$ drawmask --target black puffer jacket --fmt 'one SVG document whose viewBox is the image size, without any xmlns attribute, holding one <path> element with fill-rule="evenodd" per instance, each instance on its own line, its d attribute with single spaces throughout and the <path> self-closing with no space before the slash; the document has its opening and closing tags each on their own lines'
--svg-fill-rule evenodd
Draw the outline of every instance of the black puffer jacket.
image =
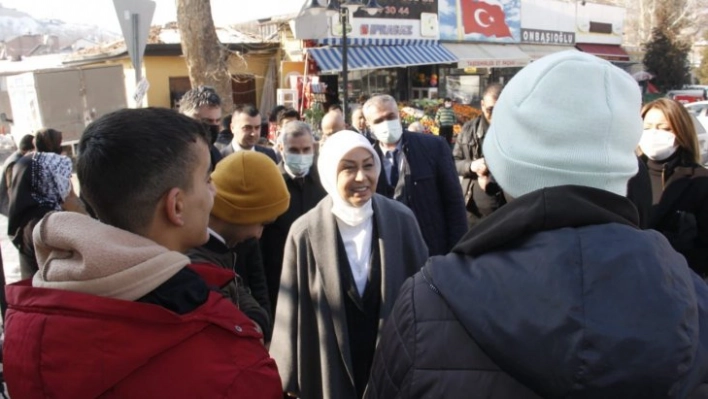
<svg viewBox="0 0 708 399">
<path fill-rule="evenodd" d="M 448 255 L 431 258 L 427 265 L 401 288 L 396 304 L 381 333 L 366 398 L 408 398 L 707 398 L 708 390 L 708 287 L 658 232 L 637 229 L 637 211 L 628 199 L 608 192 L 584 187 L 565 186 L 540 190 L 514 200 L 474 227 Z"/>
<path fill-rule="evenodd" d="M 238 306 L 242 312 L 252 320 L 257 323 L 262 330 L 265 340 L 268 342 L 272 334 L 273 325 L 268 302 L 262 305 L 257 300 L 245 280 L 241 277 L 237 263 L 237 255 L 235 250 L 230 249 L 213 235 L 209 234 L 209 241 L 200 247 L 194 248 L 187 252 L 187 255 L 193 263 L 207 263 L 233 271 L 238 275 L 234 281 L 222 288 L 224 295 L 230 298 L 232 302 Z M 263 295 L 267 298 L 267 291 Z"/>
</svg>

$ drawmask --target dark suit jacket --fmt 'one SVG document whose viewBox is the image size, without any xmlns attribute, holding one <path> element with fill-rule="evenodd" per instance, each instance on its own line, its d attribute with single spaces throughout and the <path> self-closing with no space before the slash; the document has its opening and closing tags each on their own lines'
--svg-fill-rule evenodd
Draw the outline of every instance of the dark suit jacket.
<svg viewBox="0 0 708 399">
<path fill-rule="evenodd" d="M 276 219 L 274 223 L 265 226 L 260 242 L 263 257 L 263 261 L 272 311 L 274 316 L 276 307 L 286 240 L 290 228 L 294 221 L 314 207 L 327 195 L 321 184 L 315 161 L 309 173 L 303 179 L 301 184 L 290 177 L 282 163 L 278 165 L 291 197 L 288 210 Z"/>
<path fill-rule="evenodd" d="M 8 216 L 9 206 L 9 194 L 8 189 L 11 183 L 12 175 L 12 169 L 14 165 L 23 155 L 17 150 L 6 159 L 2 167 L 2 174 L 0 177 L 0 214 Z"/>
<path fill-rule="evenodd" d="M 268 156 L 276 163 L 278 162 L 276 156 L 275 151 L 267 147 L 256 145 L 254 148 L 254 150 L 262 153 Z M 221 154 L 223 158 L 229 155 L 234 153 L 233 146 L 230 144 L 221 149 Z"/>
<path fill-rule="evenodd" d="M 407 205 L 415 215 L 431 256 L 447 254 L 467 231 L 466 213 L 462 193 L 449 144 L 440 137 L 413 133 L 403 131 L 401 147 L 405 156 L 401 166 L 401 177 L 396 188 L 389 187 L 383 166 L 378 180 L 377 193 L 393 198 Z M 374 146 L 383 164 L 383 154 L 378 144 Z"/>
</svg>

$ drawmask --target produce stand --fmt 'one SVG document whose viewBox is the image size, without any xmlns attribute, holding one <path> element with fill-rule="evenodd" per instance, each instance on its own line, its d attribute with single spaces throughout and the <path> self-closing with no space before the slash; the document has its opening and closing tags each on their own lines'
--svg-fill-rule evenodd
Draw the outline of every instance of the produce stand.
<svg viewBox="0 0 708 399">
<path fill-rule="evenodd" d="M 415 122 L 420 122 L 425 128 L 425 133 L 439 135 L 439 130 L 435 122 L 435 116 L 439 108 L 443 106 L 443 99 L 419 99 L 406 102 L 399 102 L 399 111 L 402 123 L 405 128 Z M 453 103 L 452 108 L 456 116 L 458 123 L 454 125 L 453 131 L 454 137 L 459 134 L 464 123 L 475 118 L 481 114 L 480 110 L 468 105 Z"/>
</svg>

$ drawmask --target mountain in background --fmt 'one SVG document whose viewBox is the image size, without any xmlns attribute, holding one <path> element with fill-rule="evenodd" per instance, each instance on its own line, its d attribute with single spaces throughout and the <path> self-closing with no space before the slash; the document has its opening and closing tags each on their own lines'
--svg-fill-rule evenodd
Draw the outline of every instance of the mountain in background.
<svg viewBox="0 0 708 399">
<path fill-rule="evenodd" d="M 96 43 L 110 42 L 122 38 L 122 35 L 102 29 L 96 26 L 66 23 L 62 21 L 53 19 L 43 20 L 39 20 L 24 12 L 9 8 L 5 8 L 0 3 L 0 41 L 4 42 L 25 34 L 40 35 L 53 35 L 58 37 L 60 47 L 66 47 L 81 39 Z"/>
</svg>

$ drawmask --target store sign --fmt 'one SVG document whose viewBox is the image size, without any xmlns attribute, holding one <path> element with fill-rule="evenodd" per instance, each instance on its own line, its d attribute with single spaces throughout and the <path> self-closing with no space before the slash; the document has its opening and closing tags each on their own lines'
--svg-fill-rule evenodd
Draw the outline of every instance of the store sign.
<svg viewBox="0 0 708 399">
<path fill-rule="evenodd" d="M 509 43 L 518 43 L 520 39 L 521 13 L 521 0 L 438 0 L 438 10 L 440 29 L 440 40 Z"/>
<path fill-rule="evenodd" d="M 411 24 L 406 25 L 390 24 L 360 24 L 360 34 L 363 36 L 382 36 L 386 37 L 393 36 L 412 36 L 414 33 L 414 26 Z"/>
<path fill-rule="evenodd" d="M 493 68 L 516 67 L 523 67 L 528 65 L 529 59 L 471 59 L 469 60 L 460 60 L 458 63 L 458 68 L 462 69 L 473 68 Z"/>
<path fill-rule="evenodd" d="M 577 4 L 551 0 L 522 0 L 521 41 L 523 43 L 572 46 L 576 41 L 575 15 Z"/>
<path fill-rule="evenodd" d="M 526 43 L 558 45 L 573 45 L 575 42 L 575 32 L 568 32 L 550 31 L 538 29 L 529 29 L 521 27 L 521 42 Z"/>
<path fill-rule="evenodd" d="M 353 14 L 355 18 L 372 18 L 385 19 L 408 20 L 421 20 L 421 16 L 425 13 L 429 13 L 438 14 L 438 0 L 379 0 L 378 3 L 382 7 L 382 11 L 371 17 L 365 10 L 359 10 Z"/>
<path fill-rule="evenodd" d="M 351 18 L 350 23 L 351 29 L 346 30 L 348 39 L 437 39 L 437 19 L 434 19 L 432 26 L 424 25 L 421 20 L 416 21 L 410 20 L 389 20 L 369 18 Z M 331 27 L 330 33 L 332 38 L 341 38 L 341 25 L 338 20 L 338 16 L 334 16 L 330 21 Z"/>
</svg>

